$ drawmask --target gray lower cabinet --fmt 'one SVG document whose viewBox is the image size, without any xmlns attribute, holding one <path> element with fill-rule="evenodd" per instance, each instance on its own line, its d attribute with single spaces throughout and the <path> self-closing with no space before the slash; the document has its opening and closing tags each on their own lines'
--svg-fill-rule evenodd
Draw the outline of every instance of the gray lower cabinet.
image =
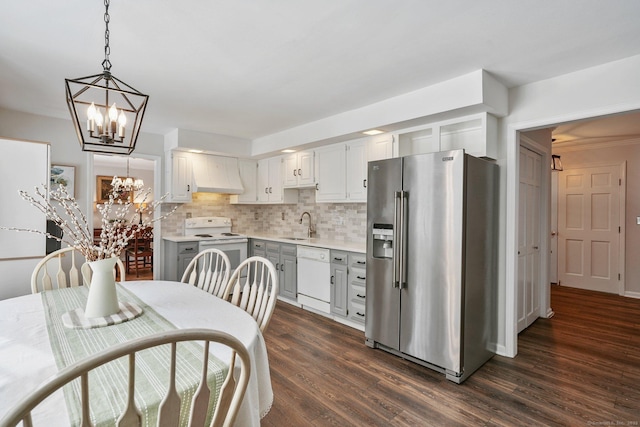
<svg viewBox="0 0 640 427">
<path fill-rule="evenodd" d="M 176 242 L 165 240 L 165 249 L 164 254 L 165 258 L 164 267 L 164 276 L 165 280 L 174 281 L 180 281 L 188 265 L 198 252 L 198 241 Z"/>
<path fill-rule="evenodd" d="M 251 239 L 250 242 L 249 249 L 250 247 L 250 255 L 248 256 L 259 256 L 265 258 L 266 258 L 266 242 L 262 240 Z"/>
<path fill-rule="evenodd" d="M 350 253 L 348 257 L 348 263 L 349 267 L 348 272 L 348 318 L 353 321 L 364 325 L 365 320 L 366 294 L 366 254 Z"/>
<path fill-rule="evenodd" d="M 284 244 L 273 242 L 266 242 L 266 258 L 272 262 L 278 272 L 279 296 L 285 298 L 292 300 L 297 300 L 297 246 L 290 244 Z"/>
<path fill-rule="evenodd" d="M 332 314 L 344 317 L 348 317 L 348 270 L 347 266 L 348 260 L 348 253 L 332 250 L 330 252 L 331 285 L 330 302 L 330 308 Z"/>
<path fill-rule="evenodd" d="M 331 287 L 330 300 L 330 310 L 332 315 L 342 318 L 364 327 L 365 319 L 366 295 L 366 254 L 334 250 L 330 250 Z M 250 239 L 250 256 L 261 256 L 270 260 L 278 271 L 279 289 L 279 297 L 297 301 L 297 246 L 295 245 L 255 239 Z"/>
</svg>

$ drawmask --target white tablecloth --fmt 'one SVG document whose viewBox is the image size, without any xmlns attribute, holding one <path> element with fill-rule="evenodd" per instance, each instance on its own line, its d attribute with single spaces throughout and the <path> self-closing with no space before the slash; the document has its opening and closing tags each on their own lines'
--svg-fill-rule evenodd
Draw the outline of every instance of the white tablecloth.
<svg viewBox="0 0 640 427">
<path fill-rule="evenodd" d="M 124 287 L 132 292 L 178 328 L 208 328 L 226 332 L 236 337 L 247 347 L 252 358 L 251 377 L 240 412 L 236 421 L 237 426 L 259 426 L 261 417 L 267 413 L 273 401 L 267 353 L 263 337 L 252 317 L 242 310 L 197 288 L 183 283 L 164 281 L 134 281 L 122 283 Z M 48 336 L 44 310 L 40 295 L 34 294 L 0 301 L 0 418 L 15 404 L 57 371 Z M 33 415 L 35 424 L 51 426 L 56 425 L 65 426 L 69 424 L 66 407 L 62 393 L 58 393 L 46 400 Z M 227 354 L 217 354 L 221 360 L 228 360 Z"/>
</svg>

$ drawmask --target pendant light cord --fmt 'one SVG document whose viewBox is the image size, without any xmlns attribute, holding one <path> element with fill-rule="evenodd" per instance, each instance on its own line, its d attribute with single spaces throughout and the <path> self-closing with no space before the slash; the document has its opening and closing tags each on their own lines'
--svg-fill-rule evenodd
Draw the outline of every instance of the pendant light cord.
<svg viewBox="0 0 640 427">
<path fill-rule="evenodd" d="M 105 10 L 104 18 L 105 24 L 105 49 L 104 47 L 105 54 L 105 58 L 103 62 L 102 61 L 103 68 L 106 73 L 110 73 L 111 65 L 109 58 L 110 53 L 109 36 L 110 35 L 109 30 L 109 26 L 110 16 L 108 11 L 110 0 L 104 0 Z"/>
</svg>

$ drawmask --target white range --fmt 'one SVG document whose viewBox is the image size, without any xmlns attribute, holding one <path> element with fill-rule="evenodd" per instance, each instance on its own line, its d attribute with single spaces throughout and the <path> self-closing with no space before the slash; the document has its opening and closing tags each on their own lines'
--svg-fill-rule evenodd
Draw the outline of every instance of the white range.
<svg viewBox="0 0 640 427">
<path fill-rule="evenodd" d="M 231 272 L 243 261 L 247 258 L 248 237 L 246 236 L 231 232 L 232 220 L 226 217 L 211 217 L 199 217 L 189 218 L 185 220 L 185 227 L 184 235 L 191 241 L 198 241 L 199 248 L 199 252 L 206 249 L 213 248 L 219 249 L 226 253 L 231 263 Z"/>
</svg>

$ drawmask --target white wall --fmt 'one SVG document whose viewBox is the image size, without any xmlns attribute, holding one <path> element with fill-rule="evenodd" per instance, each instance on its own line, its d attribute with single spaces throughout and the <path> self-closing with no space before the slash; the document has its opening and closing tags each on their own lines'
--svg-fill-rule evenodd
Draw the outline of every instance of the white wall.
<svg viewBox="0 0 640 427">
<path fill-rule="evenodd" d="M 87 180 L 87 166 L 90 155 L 82 151 L 74 130 L 71 120 L 58 119 L 4 109 L 0 109 L 0 136 L 9 138 L 39 141 L 51 143 L 51 163 L 68 165 L 76 167 L 76 199 L 81 207 L 92 206 L 88 199 L 92 197 L 95 180 Z M 38 260 L 24 260 L 22 261 L 0 261 L 0 299 L 30 293 L 30 278 L 33 268 Z M 163 146 L 164 140 L 163 135 L 141 133 L 138 139 L 135 153 L 163 156 L 164 152 Z M 3 156 L 11 153 L 2 153 Z M 92 212 L 84 213 L 90 215 Z"/>
</svg>

